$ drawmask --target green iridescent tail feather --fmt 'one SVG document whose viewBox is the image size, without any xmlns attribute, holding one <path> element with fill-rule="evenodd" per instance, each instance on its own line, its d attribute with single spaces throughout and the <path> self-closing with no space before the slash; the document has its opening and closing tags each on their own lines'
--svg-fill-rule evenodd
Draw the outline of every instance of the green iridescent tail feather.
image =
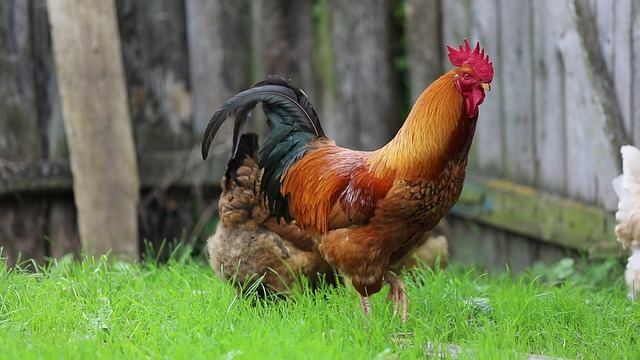
<svg viewBox="0 0 640 360">
<path fill-rule="evenodd" d="M 315 138 L 325 136 L 314 108 L 305 93 L 299 89 L 295 88 L 282 78 L 271 75 L 265 80 L 257 83 L 251 88 L 236 95 L 226 102 L 212 117 L 205 131 L 202 147 L 202 155 L 205 160 L 213 139 L 222 124 L 230 117 L 235 117 L 234 124 L 232 159 L 236 158 L 242 128 L 244 124 L 251 115 L 251 111 L 258 103 L 262 103 L 263 110 L 266 115 L 270 131 L 263 143 L 259 158 L 259 166 L 264 169 L 261 187 L 261 192 L 266 198 L 272 213 L 278 218 L 283 218 L 289 223 L 292 219 L 288 207 L 288 201 L 280 192 L 282 174 L 307 151 L 306 145 Z"/>
</svg>

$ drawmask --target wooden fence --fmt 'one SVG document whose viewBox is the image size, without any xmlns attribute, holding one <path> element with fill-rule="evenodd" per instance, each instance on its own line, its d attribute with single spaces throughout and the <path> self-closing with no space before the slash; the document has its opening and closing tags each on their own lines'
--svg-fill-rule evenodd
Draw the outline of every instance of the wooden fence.
<svg viewBox="0 0 640 360">
<path fill-rule="evenodd" d="M 612 215 L 617 201 L 609 183 L 619 172 L 618 145 L 640 139 L 640 33 L 640 1 L 468 0 L 305 0 L 295 1 L 117 0 L 116 5 L 128 97 L 137 154 L 142 196 L 139 208 L 140 237 L 157 244 L 164 239 L 205 237 L 212 229 L 216 188 L 230 150 L 230 140 L 222 136 L 213 146 L 213 159 L 202 163 L 197 149 L 208 118 L 228 97 L 270 73 L 281 74 L 306 90 L 320 115 L 326 132 L 339 144 L 369 150 L 384 144 L 400 125 L 412 100 L 434 79 L 449 67 L 444 44 L 459 44 L 463 38 L 481 41 L 494 63 L 496 76 L 482 108 L 472 154 L 470 177 L 461 200 L 449 219 L 455 231 L 451 243 L 455 258 L 518 270 L 538 260 L 552 261 L 578 249 L 596 255 L 616 251 Z M 38 260 L 77 251 L 79 244 L 68 159 L 45 0 L 1 2 L 0 11 L 0 245 L 12 262 L 18 254 Z M 252 128 L 260 133 L 265 125 L 256 120 Z"/>
</svg>

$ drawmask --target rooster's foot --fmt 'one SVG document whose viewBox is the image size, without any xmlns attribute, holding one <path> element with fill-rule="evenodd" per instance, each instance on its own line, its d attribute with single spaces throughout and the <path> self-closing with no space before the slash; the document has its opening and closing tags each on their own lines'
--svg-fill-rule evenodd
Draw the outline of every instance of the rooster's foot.
<svg viewBox="0 0 640 360">
<path fill-rule="evenodd" d="M 363 313 L 367 316 L 369 316 L 370 315 L 372 310 L 369 297 L 361 296 L 360 298 L 361 302 L 361 306 Z"/>
<path fill-rule="evenodd" d="M 387 301 L 394 300 L 393 315 L 397 315 L 400 309 L 401 315 L 401 319 L 403 323 L 406 323 L 408 316 L 408 302 L 406 294 L 406 288 L 403 282 L 389 273 L 385 279 L 390 287 L 389 295 L 387 297 Z"/>
</svg>

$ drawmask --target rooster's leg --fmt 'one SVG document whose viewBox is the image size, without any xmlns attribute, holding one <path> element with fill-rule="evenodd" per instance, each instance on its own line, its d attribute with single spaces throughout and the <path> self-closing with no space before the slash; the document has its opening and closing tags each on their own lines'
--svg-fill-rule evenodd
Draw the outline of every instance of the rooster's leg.
<svg viewBox="0 0 640 360">
<path fill-rule="evenodd" d="M 387 297 L 387 301 L 394 300 L 393 315 L 397 315 L 399 309 L 401 312 L 401 319 L 404 324 L 407 320 L 408 316 L 408 302 L 406 294 L 406 289 L 404 283 L 393 275 L 389 273 L 385 279 L 390 286 L 389 294 Z"/>
<path fill-rule="evenodd" d="M 367 316 L 369 316 L 371 313 L 372 307 L 371 309 L 370 299 L 369 297 L 363 296 L 361 294 L 360 298 L 361 302 L 361 306 L 363 313 Z"/>
</svg>

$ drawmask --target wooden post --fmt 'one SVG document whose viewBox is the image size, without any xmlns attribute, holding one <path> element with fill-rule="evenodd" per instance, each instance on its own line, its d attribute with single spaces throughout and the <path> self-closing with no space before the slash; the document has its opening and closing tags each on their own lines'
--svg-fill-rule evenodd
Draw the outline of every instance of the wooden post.
<svg viewBox="0 0 640 360">
<path fill-rule="evenodd" d="M 139 197 L 139 182 L 130 116 L 128 108 L 115 6 L 114 1 L 85 2 L 78 0 L 47 0 L 52 30 L 53 50 L 62 102 L 62 110 L 69 149 L 73 176 L 75 201 L 78 211 L 78 223 L 83 251 L 98 255 L 108 253 L 134 260 L 139 258 L 137 223 L 137 205 Z"/>
</svg>

